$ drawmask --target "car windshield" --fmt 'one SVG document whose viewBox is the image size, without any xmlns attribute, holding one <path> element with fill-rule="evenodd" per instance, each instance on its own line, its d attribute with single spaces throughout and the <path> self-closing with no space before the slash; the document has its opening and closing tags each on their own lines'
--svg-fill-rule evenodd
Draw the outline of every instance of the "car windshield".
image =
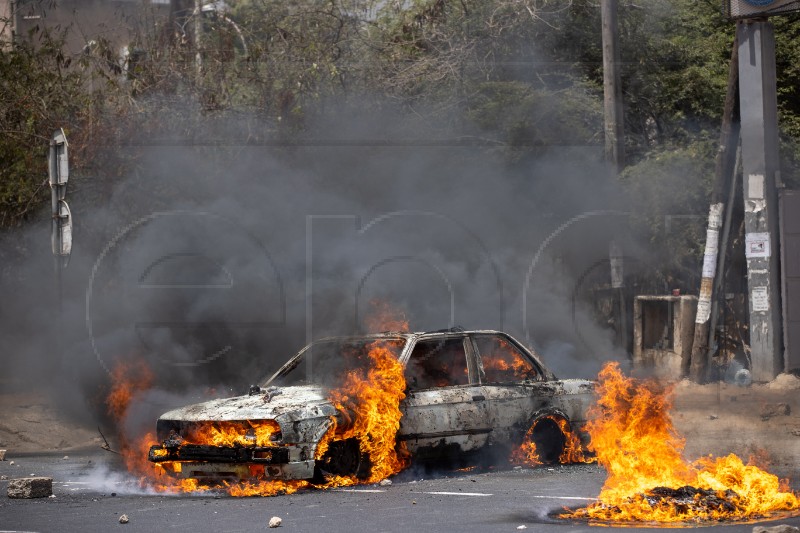
<svg viewBox="0 0 800 533">
<path fill-rule="evenodd" d="M 275 376 L 265 381 L 263 386 L 274 385 L 285 386 L 309 384 L 320 385 L 327 387 L 336 387 L 342 383 L 348 371 L 361 368 L 366 368 L 370 364 L 369 351 L 376 348 L 383 348 L 388 350 L 398 359 L 406 342 L 404 338 L 358 338 L 356 339 L 330 339 L 318 341 L 308 346 L 296 356 Z"/>
</svg>

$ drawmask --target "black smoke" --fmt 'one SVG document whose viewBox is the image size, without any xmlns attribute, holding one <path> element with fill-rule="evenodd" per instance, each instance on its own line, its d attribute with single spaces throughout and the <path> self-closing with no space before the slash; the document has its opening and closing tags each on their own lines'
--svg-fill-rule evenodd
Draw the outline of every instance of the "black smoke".
<svg viewBox="0 0 800 533">
<path fill-rule="evenodd" d="M 487 144 L 466 128 L 431 126 L 396 109 L 368 115 L 343 103 L 307 126 L 304 135 L 287 140 L 276 124 L 260 123 L 258 134 L 245 135 L 236 116 L 205 117 L 199 128 L 174 127 L 186 113 L 183 105 L 163 114 L 163 126 L 116 142 L 104 141 L 99 149 L 128 156 L 123 177 L 114 178 L 114 168 L 98 168 L 90 175 L 75 178 L 67 192 L 75 221 L 73 255 L 63 274 L 60 309 L 49 246 L 49 213 L 45 212 L 27 228 L 3 234 L 2 308 L 5 388 L 37 388 L 51 391 L 66 411 L 89 418 L 102 415 L 109 370 L 120 360 L 143 359 L 152 367 L 161 396 L 151 411 L 185 400 L 182 394 L 237 394 L 270 373 L 312 338 L 362 332 L 372 299 L 387 301 L 405 313 L 413 331 L 453 327 L 504 330 L 534 347 L 560 377 L 593 377 L 605 359 L 624 357 L 608 324 L 598 323 L 593 308 L 575 296 L 575 287 L 590 268 L 607 275 L 608 241 L 624 235 L 626 202 L 602 159 L 602 146 L 544 146 L 514 158 L 495 143 Z"/>
</svg>

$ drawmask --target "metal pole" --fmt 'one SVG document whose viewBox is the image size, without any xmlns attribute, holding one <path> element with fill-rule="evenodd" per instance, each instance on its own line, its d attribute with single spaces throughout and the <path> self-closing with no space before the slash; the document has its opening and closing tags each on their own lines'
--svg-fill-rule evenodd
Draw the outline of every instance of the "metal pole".
<svg viewBox="0 0 800 533">
<path fill-rule="evenodd" d="M 754 381 L 768 381 L 774 378 L 782 366 L 782 337 L 780 284 L 778 259 L 780 255 L 777 226 L 777 194 L 775 180 L 779 168 L 774 29 L 767 20 L 749 20 L 738 24 L 742 155 L 746 262 L 747 260 L 750 328 L 751 370 Z"/>
<path fill-rule="evenodd" d="M 67 184 L 69 177 L 68 144 L 64 130 L 56 131 L 51 139 L 48 155 L 48 179 L 51 190 L 51 243 L 54 260 L 57 305 L 56 314 L 56 333 L 53 338 L 59 341 L 62 328 L 63 291 L 62 274 L 71 253 L 72 241 L 72 221 L 68 206 L 65 200 Z M 60 353 L 60 344 L 55 347 L 56 353 Z"/>
</svg>

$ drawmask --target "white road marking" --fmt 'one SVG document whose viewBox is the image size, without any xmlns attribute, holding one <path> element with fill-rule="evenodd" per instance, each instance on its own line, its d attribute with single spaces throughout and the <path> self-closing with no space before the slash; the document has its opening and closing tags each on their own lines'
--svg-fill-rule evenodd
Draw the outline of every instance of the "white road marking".
<svg viewBox="0 0 800 533">
<path fill-rule="evenodd" d="M 598 498 L 580 497 L 556 496 L 537 495 L 533 495 L 532 498 L 545 499 L 554 499 L 571 500 L 592 501 L 596 501 Z"/>
<path fill-rule="evenodd" d="M 467 496 L 492 496 L 492 494 L 483 493 L 461 492 L 454 492 L 434 491 L 429 492 L 421 492 L 422 494 L 439 495 Z"/>
<path fill-rule="evenodd" d="M 493 494 L 472 492 L 424 491 L 420 492 L 413 491 L 414 493 L 421 494 L 452 496 L 465 496 L 482 497 L 493 496 Z M 564 500 L 587 501 L 596 501 L 598 498 L 584 497 L 537 495 L 531 495 L 527 497 L 538 499 Z M 372 493 L 386 493 L 384 489 L 343 488 L 342 488 L 331 489 L 332 492 Z M 94 484 L 90 482 L 70 481 L 54 481 L 54 485 L 91 485 Z M 111 485 L 123 485 L 123 482 L 112 482 Z M 80 490 L 80 488 L 66 487 L 73 491 Z"/>
<path fill-rule="evenodd" d="M 385 490 L 377 489 L 348 489 L 341 488 L 337 489 L 333 489 L 332 492 L 353 492 L 357 493 L 361 492 L 366 493 L 382 493 L 386 492 Z"/>
</svg>

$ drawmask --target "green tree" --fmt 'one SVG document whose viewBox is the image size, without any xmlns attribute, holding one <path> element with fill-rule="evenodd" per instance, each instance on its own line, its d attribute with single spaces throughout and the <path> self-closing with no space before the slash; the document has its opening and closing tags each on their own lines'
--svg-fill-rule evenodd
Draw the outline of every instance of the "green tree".
<svg viewBox="0 0 800 533">
<path fill-rule="evenodd" d="M 86 155 L 79 126 L 91 120 L 92 96 L 86 91 L 84 78 L 80 70 L 69 68 L 70 59 L 63 55 L 60 40 L 44 35 L 38 48 L 21 45 L 0 49 L 0 159 L 3 163 L 0 167 L 0 228 L 19 225 L 35 211 L 45 199 L 49 199 L 49 191 L 46 185 L 49 141 L 56 128 L 64 127 L 70 139 L 75 141 L 72 159 L 74 165 L 79 168 L 84 164 Z"/>
</svg>

